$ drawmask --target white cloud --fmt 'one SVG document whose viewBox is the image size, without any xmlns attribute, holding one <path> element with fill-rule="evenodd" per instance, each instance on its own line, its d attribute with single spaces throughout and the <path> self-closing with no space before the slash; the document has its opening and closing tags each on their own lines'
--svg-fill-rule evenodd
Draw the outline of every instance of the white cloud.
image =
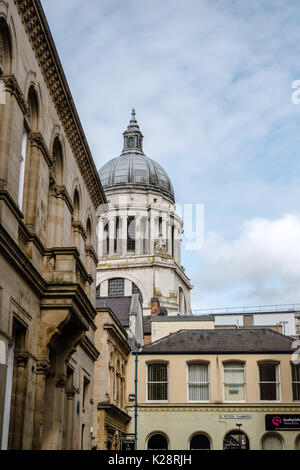
<svg viewBox="0 0 300 470">
<path fill-rule="evenodd" d="M 202 304 L 202 299 L 206 305 L 208 297 L 211 301 L 215 297 L 215 303 L 219 305 L 222 300 L 233 303 L 238 299 L 244 298 L 244 305 L 251 304 L 258 304 L 295 303 L 300 300 L 300 213 L 286 214 L 276 220 L 269 220 L 265 218 L 256 218 L 245 222 L 240 236 L 232 240 L 225 240 L 213 233 L 208 233 L 199 260 L 200 272 L 193 277 L 197 284 L 196 302 L 198 306 Z"/>
</svg>

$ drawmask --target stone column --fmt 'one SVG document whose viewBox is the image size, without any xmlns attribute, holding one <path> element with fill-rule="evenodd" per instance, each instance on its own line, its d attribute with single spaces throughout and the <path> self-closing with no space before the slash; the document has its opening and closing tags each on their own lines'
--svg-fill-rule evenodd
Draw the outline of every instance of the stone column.
<svg viewBox="0 0 300 470">
<path fill-rule="evenodd" d="M 157 237 L 158 239 L 156 232 L 156 218 L 155 218 L 152 213 L 150 216 L 150 233 L 149 246 L 150 254 L 154 254 L 154 244 Z"/>
<path fill-rule="evenodd" d="M 66 434 L 66 450 L 72 450 L 73 444 L 73 425 L 74 405 L 75 391 L 74 389 L 72 390 L 67 392 L 67 413 Z"/>
<path fill-rule="evenodd" d="M 127 235 L 128 216 L 126 215 L 122 215 L 120 219 L 121 221 L 121 253 L 122 255 L 126 255 L 127 253 L 127 239 L 128 233 Z"/>
<path fill-rule="evenodd" d="M 136 249 L 135 254 L 137 255 L 141 255 L 142 253 L 143 242 L 142 237 L 142 228 L 141 215 L 138 215 L 136 218 L 136 232 L 135 230 L 136 238 Z"/>
<path fill-rule="evenodd" d="M 49 361 L 46 359 L 42 359 L 37 361 L 36 366 L 36 379 L 35 402 L 34 418 L 33 429 L 33 435 L 32 450 L 40 450 L 41 448 L 42 433 L 43 429 L 44 415 L 44 405 L 45 383 L 46 375 L 49 369 L 50 365 Z"/>
<path fill-rule="evenodd" d="M 172 256 L 172 227 L 170 223 L 167 226 L 167 253 Z"/>
<path fill-rule="evenodd" d="M 15 354 L 14 391 L 14 410 L 12 418 L 11 428 L 9 448 L 15 450 L 21 450 L 23 446 L 24 416 L 25 408 L 25 401 L 27 385 L 27 365 L 29 357 L 28 353 L 24 352 L 16 352 Z"/>
<path fill-rule="evenodd" d="M 101 217 L 99 220 L 98 229 L 98 254 L 100 261 L 104 256 L 104 241 L 105 243 L 104 236 L 104 221 Z"/>
<path fill-rule="evenodd" d="M 34 138 L 29 133 L 29 144 L 30 148 L 28 162 L 27 166 L 27 173 L 25 169 L 24 194 L 24 203 L 23 203 L 25 223 L 33 232 L 36 228 L 37 205 L 38 195 L 39 177 L 39 173 L 40 161 L 42 157 L 38 144 Z"/>
<path fill-rule="evenodd" d="M 114 255 L 114 248 L 116 233 L 116 218 L 114 217 L 109 217 L 109 255 L 112 256 Z"/>
</svg>

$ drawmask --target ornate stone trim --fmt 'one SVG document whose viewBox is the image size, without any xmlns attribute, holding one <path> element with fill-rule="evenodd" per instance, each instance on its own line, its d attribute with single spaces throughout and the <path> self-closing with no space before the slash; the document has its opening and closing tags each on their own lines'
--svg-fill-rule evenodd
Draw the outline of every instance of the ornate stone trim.
<svg viewBox="0 0 300 470">
<path fill-rule="evenodd" d="M 15 352 L 15 359 L 17 363 L 17 367 L 26 368 L 28 361 L 30 357 L 29 353 L 25 351 L 17 351 L 19 352 Z"/>
<path fill-rule="evenodd" d="M 28 138 L 31 143 L 31 147 L 36 147 L 40 150 L 44 157 L 50 169 L 53 165 L 53 163 L 49 152 L 46 144 L 42 135 L 38 132 L 30 132 Z"/>
<path fill-rule="evenodd" d="M 79 119 L 54 43 L 42 8 L 40 2 L 33 0 L 14 0 L 17 7 L 29 39 L 36 56 L 58 114 L 60 118 L 75 158 L 77 162 L 86 185 L 95 209 L 107 200 L 103 190 L 98 173 L 96 168 Z"/>
<path fill-rule="evenodd" d="M 50 191 L 51 195 L 57 198 L 60 198 L 64 200 L 71 214 L 73 214 L 74 210 L 73 208 L 73 204 L 69 194 L 65 186 L 59 186 L 55 184 L 54 176 L 50 182 Z"/>
<path fill-rule="evenodd" d="M 98 257 L 93 247 L 91 246 L 87 246 L 86 249 L 86 254 L 91 257 L 96 265 L 98 264 Z"/>
<path fill-rule="evenodd" d="M 66 375 L 62 374 L 58 374 L 60 375 L 57 375 L 56 382 L 56 387 L 59 388 L 65 388 L 67 382 L 67 378 Z"/>
<path fill-rule="evenodd" d="M 87 238 L 86 232 L 81 222 L 79 221 L 73 221 L 72 226 L 74 232 L 78 232 L 82 236 L 83 240 L 86 240 Z"/>
<path fill-rule="evenodd" d="M 49 360 L 45 359 L 38 359 L 36 363 L 36 374 L 46 375 L 49 370 L 50 366 L 50 364 Z"/>
<path fill-rule="evenodd" d="M 1 80 L 3 80 L 5 84 L 5 89 L 15 97 L 25 117 L 29 120 L 30 118 L 30 109 L 26 101 L 22 91 L 14 75 L 13 74 L 9 75 L 1 76 Z"/>
</svg>

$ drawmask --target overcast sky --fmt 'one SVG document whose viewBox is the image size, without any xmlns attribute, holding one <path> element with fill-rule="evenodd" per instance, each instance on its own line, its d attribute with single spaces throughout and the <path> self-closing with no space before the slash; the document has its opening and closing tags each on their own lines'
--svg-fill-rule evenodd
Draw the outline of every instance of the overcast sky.
<svg viewBox="0 0 300 470">
<path fill-rule="evenodd" d="M 186 251 L 183 239 L 183 263 L 194 286 L 192 297 L 192 308 L 295 303 L 300 302 L 300 106 L 292 103 L 292 82 L 300 79 L 300 1 L 294 0 L 84 0 L 41 0 L 97 167 L 120 154 L 122 147 L 122 134 L 128 124 L 131 108 L 135 108 L 144 139 L 144 150 L 147 155 L 161 164 L 172 179 L 178 204 L 205 204 L 205 240 L 201 251 Z"/>
</svg>

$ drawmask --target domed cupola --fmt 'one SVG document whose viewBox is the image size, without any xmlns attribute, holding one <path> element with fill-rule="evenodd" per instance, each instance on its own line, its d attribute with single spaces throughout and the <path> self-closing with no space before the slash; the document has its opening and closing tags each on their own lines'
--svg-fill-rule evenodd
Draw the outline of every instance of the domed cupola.
<svg viewBox="0 0 300 470">
<path fill-rule="evenodd" d="M 104 191 L 109 190 L 137 189 L 143 191 L 151 191 L 162 195 L 173 202 L 175 202 L 173 186 L 167 174 L 159 164 L 146 156 L 143 151 L 143 137 L 136 119 L 135 110 L 132 110 L 132 114 L 130 122 L 124 134 L 124 147 L 121 155 L 111 160 L 107 163 L 99 170 L 99 174 Z"/>
</svg>

